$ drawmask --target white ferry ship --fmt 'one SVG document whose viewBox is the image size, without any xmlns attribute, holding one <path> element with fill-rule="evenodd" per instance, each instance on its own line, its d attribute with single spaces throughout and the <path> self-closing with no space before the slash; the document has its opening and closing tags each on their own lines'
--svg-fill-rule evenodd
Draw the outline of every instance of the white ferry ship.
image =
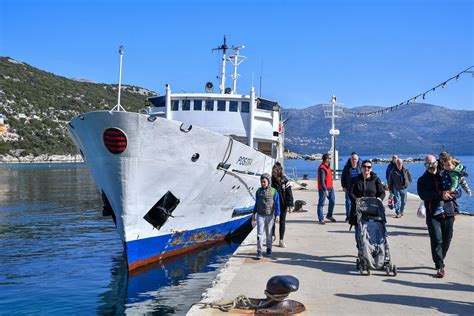
<svg viewBox="0 0 474 316">
<path fill-rule="evenodd" d="M 237 93 L 237 66 L 246 58 L 238 54 L 241 47 L 228 47 L 224 38 L 224 44 L 215 49 L 222 51 L 222 65 L 220 79 L 219 93 L 213 93 L 213 83 L 206 83 L 204 93 L 172 93 L 170 85 L 166 85 L 166 95 L 148 98 L 149 107 L 139 113 L 127 112 L 120 105 L 120 76 L 118 105 L 110 111 L 96 111 L 83 114 L 72 119 L 69 124 L 69 131 L 76 146 L 83 157 L 104 199 L 105 211 L 110 211 L 126 250 L 129 270 L 169 256 L 222 240 L 250 226 L 255 193 L 259 186 L 261 173 L 270 172 L 272 165 L 283 158 L 283 137 L 281 113 L 279 103 L 257 97 L 253 86 L 247 95 Z M 233 89 L 225 88 L 226 61 L 233 63 Z M 120 51 L 120 65 L 122 62 L 122 51 Z M 234 53 L 227 56 L 229 50 Z"/>
</svg>

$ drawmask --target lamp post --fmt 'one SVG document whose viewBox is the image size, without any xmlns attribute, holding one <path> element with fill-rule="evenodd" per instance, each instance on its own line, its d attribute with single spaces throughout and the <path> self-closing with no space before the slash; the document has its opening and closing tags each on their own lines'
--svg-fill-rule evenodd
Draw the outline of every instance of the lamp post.
<svg viewBox="0 0 474 316">
<path fill-rule="evenodd" d="M 336 137 L 340 134 L 339 130 L 335 128 L 335 119 L 336 115 L 335 110 L 337 99 L 335 95 L 333 95 L 331 101 L 332 105 L 331 122 L 331 129 L 329 132 L 332 137 L 331 140 L 331 149 L 330 151 L 332 155 L 332 165 L 331 165 L 333 172 L 333 178 L 337 180 L 337 176 L 336 171 L 338 168 L 338 153 L 336 149 Z"/>
</svg>

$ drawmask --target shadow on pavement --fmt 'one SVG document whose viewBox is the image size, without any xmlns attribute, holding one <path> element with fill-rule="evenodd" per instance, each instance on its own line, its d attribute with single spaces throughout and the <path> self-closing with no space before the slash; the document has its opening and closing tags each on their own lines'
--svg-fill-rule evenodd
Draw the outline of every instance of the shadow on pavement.
<svg viewBox="0 0 474 316">
<path fill-rule="evenodd" d="M 420 288 L 431 289 L 442 290 L 453 291 L 457 291 L 474 292 L 474 286 L 469 284 L 463 284 L 450 282 L 446 283 L 419 283 L 400 280 L 390 279 L 386 279 L 388 280 L 383 280 L 384 282 L 409 286 Z"/>
<path fill-rule="evenodd" d="M 354 232 L 354 228 L 353 226 L 352 230 L 349 231 L 349 227 L 347 230 L 331 230 L 327 232 L 331 233 L 348 233 L 355 234 Z"/>
<path fill-rule="evenodd" d="M 284 252 L 278 252 L 273 254 L 277 260 L 273 262 L 277 264 L 292 265 L 296 265 L 310 268 L 319 269 L 325 272 L 347 275 L 351 272 L 357 272 L 355 268 L 355 260 L 356 256 L 349 255 L 331 256 L 317 256 L 305 254 L 298 253 Z"/>
<path fill-rule="evenodd" d="M 317 224 L 317 220 L 316 219 L 312 220 L 291 220 L 287 219 L 286 222 L 287 224 L 291 223 L 292 224 Z"/>
<path fill-rule="evenodd" d="M 423 233 L 410 232 L 404 231 L 391 231 L 389 226 L 387 229 L 389 237 L 397 236 L 401 236 L 420 237 L 427 237 L 429 236 L 427 231 Z"/>
<path fill-rule="evenodd" d="M 417 274 L 422 275 L 435 276 L 435 271 L 433 268 L 425 266 L 409 267 L 399 267 L 397 266 L 398 273 L 401 274 Z M 427 270 L 431 272 L 417 272 L 414 270 Z"/>
<path fill-rule="evenodd" d="M 301 220 L 287 219 L 286 222 L 287 224 L 291 223 L 292 224 L 312 224 L 319 225 L 317 218 L 316 216 L 314 220 Z M 336 222 L 330 222 L 325 219 L 326 223 L 326 225 L 338 225 L 342 224 L 347 225 L 348 228 L 349 226 L 350 225 L 342 220 L 337 220 L 336 218 Z"/>
<path fill-rule="evenodd" d="M 470 302 L 459 301 L 444 299 L 415 296 L 388 294 L 371 294 L 365 295 L 343 294 L 335 294 L 336 296 L 346 298 L 357 300 L 381 303 L 402 305 L 407 306 L 411 306 L 419 308 L 424 308 L 432 313 L 434 309 L 442 313 L 461 315 L 471 315 L 474 307 L 474 303 Z"/>
<path fill-rule="evenodd" d="M 397 225 L 387 224 L 387 229 L 394 228 L 402 229 L 413 230 L 420 230 L 428 232 L 426 226 L 419 227 L 417 226 L 409 226 Z"/>
</svg>

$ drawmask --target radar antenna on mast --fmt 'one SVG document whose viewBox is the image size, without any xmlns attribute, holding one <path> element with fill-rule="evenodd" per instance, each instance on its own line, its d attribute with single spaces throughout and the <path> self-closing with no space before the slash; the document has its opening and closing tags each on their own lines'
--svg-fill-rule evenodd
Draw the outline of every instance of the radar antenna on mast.
<svg viewBox="0 0 474 316">
<path fill-rule="evenodd" d="M 233 75 L 232 74 L 233 84 L 233 89 L 232 94 L 237 94 L 237 79 L 240 75 L 237 72 L 237 68 L 242 62 L 246 60 L 246 56 L 239 55 L 239 50 L 245 48 L 245 47 L 246 46 L 243 45 L 239 46 L 235 46 L 237 47 L 232 46 L 231 48 L 234 52 L 234 54 L 229 56 L 227 59 L 233 64 L 234 68 Z"/>
<path fill-rule="evenodd" d="M 234 65 L 234 70 L 232 75 L 233 83 L 233 89 L 232 94 L 236 94 L 237 86 L 237 78 L 240 76 L 237 72 L 237 66 L 241 64 L 247 57 L 239 55 L 239 50 L 246 47 L 242 45 L 238 46 L 230 46 L 232 47 L 227 46 L 226 37 L 224 34 L 224 39 L 223 44 L 211 50 L 213 51 L 217 50 L 221 50 L 223 53 L 221 61 L 222 62 L 221 67 L 221 75 L 220 77 L 221 81 L 219 87 L 221 94 L 224 94 L 226 90 L 225 83 L 226 61 L 228 60 Z M 229 49 L 234 51 L 234 54 L 227 57 L 226 53 Z"/>
<path fill-rule="evenodd" d="M 220 89 L 220 93 L 223 94 L 224 94 L 225 90 L 225 78 L 226 58 L 227 58 L 226 54 L 226 50 L 229 49 L 229 48 L 226 43 L 226 37 L 224 34 L 224 39 L 223 44 L 219 46 L 216 48 L 212 49 L 212 51 L 218 50 L 222 50 L 223 51 L 223 55 L 221 61 L 222 62 L 221 69 L 221 82 L 219 87 Z"/>
</svg>

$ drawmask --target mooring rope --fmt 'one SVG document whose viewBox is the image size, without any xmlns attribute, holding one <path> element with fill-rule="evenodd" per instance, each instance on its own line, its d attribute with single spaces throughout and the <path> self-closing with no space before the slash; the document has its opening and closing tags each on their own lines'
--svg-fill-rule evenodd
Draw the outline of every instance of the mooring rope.
<svg viewBox="0 0 474 316">
<path fill-rule="evenodd" d="M 232 302 L 222 304 L 210 303 L 196 303 L 196 305 L 202 305 L 200 309 L 213 308 L 218 309 L 224 312 L 228 312 L 235 308 L 244 309 L 255 309 L 259 306 L 252 304 L 251 299 L 244 295 L 240 295 L 233 299 Z"/>
<path fill-rule="evenodd" d="M 202 305 L 200 309 L 213 308 L 218 309 L 224 312 L 228 312 L 236 308 L 241 309 L 257 309 L 259 305 L 257 304 L 253 304 L 250 298 L 245 295 L 239 295 L 230 302 L 221 304 L 213 303 L 196 303 L 196 305 Z M 265 290 L 264 292 L 267 298 L 266 300 L 262 300 L 260 301 L 272 302 L 270 301 L 279 302 L 284 301 L 289 295 L 289 293 L 283 294 L 272 294 Z"/>
</svg>

